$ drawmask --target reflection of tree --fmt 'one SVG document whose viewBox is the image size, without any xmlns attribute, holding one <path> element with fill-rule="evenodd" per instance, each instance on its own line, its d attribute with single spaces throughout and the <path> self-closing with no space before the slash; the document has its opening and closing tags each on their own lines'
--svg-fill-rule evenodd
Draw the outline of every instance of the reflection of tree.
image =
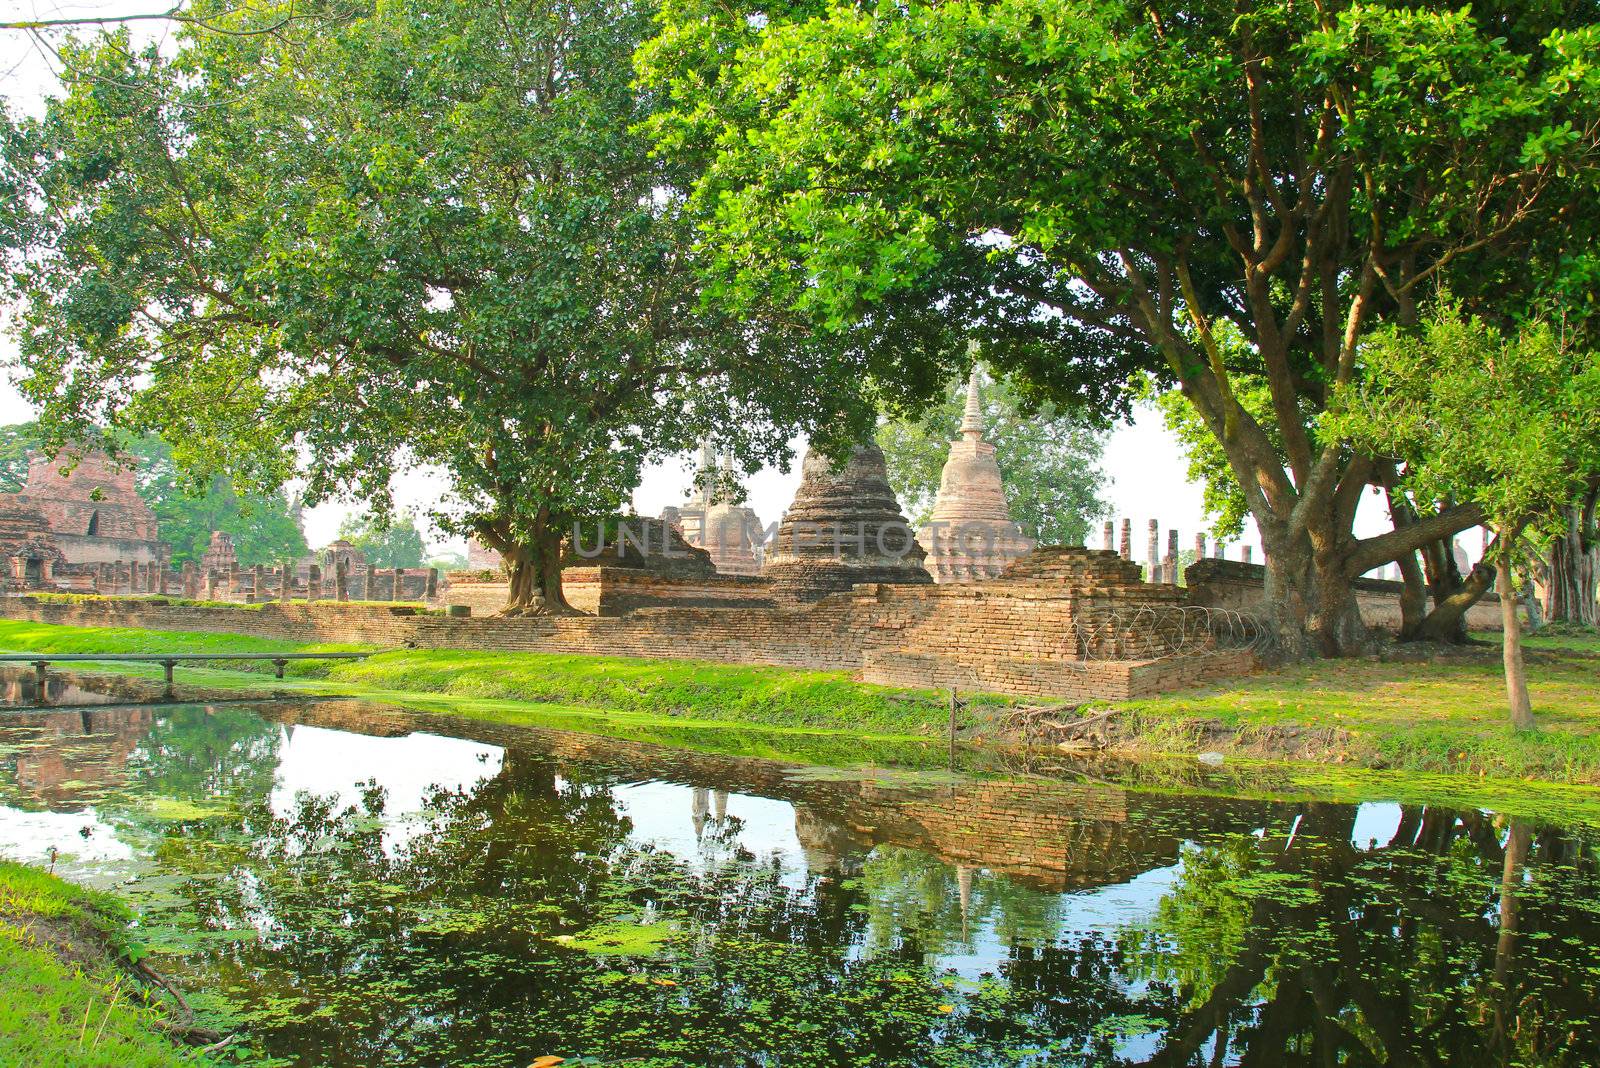
<svg viewBox="0 0 1600 1068">
<path fill-rule="evenodd" d="M 894 846 L 878 846 L 864 864 L 860 880 L 866 897 L 868 921 L 866 944 L 871 951 L 933 962 L 937 956 L 959 949 L 972 950 L 974 934 L 990 925 L 1002 943 L 1052 941 L 1058 935 L 1061 906 L 1060 898 L 1030 890 L 1022 884 L 967 867 L 950 864 L 923 852 Z"/>
<path fill-rule="evenodd" d="M 283 729 L 246 709 L 222 705 L 211 707 L 177 708 L 158 717 L 129 761 L 132 785 L 142 793 L 194 800 L 263 796 L 270 791 L 276 771 Z"/>
<path fill-rule="evenodd" d="M 139 772 L 147 787 L 180 797 L 234 792 L 241 800 L 231 816 L 169 824 L 161 859 L 190 878 L 167 898 L 152 893 L 153 915 L 201 932 L 189 960 L 199 984 L 233 997 L 269 1052 L 308 1064 L 525 1064 L 543 1052 L 637 1065 L 1057 1065 L 1590 1064 L 1600 1036 L 1590 1020 L 1600 981 L 1590 962 L 1600 938 L 1594 851 L 1578 839 L 1472 814 L 1406 808 L 1393 839 L 1366 853 L 1350 845 L 1355 810 L 1328 804 L 1276 809 L 1261 836 L 1212 836 L 1184 847 L 1182 874 L 1145 924 L 1061 937 L 1065 899 L 882 844 L 861 860 L 802 875 L 740 847 L 738 823 L 712 795 L 686 797 L 700 826 L 699 847 L 687 858 L 636 845 L 612 795 L 616 777 L 513 748 L 497 774 L 468 789 L 436 791 L 417 820 L 397 824 L 376 787 L 346 810 L 311 796 L 276 814 L 268 806 L 271 784 L 268 736 L 190 722 L 153 734 Z M 997 975 L 960 983 L 939 971 L 942 955 L 975 948 L 978 929 L 993 931 L 1008 948 Z M 579 949 L 594 931 L 648 924 L 666 942 L 610 957 Z M 839 816 L 819 810 L 813 831 Z"/>
<path fill-rule="evenodd" d="M 1590 1011 L 1600 989 L 1595 970 L 1541 957 L 1530 935 L 1558 930 L 1585 948 L 1598 944 L 1600 924 L 1593 908 L 1571 908 L 1575 900 L 1594 900 L 1593 885 L 1572 869 L 1523 869 L 1518 856 L 1536 836 L 1557 852 L 1571 849 L 1559 836 L 1514 824 L 1503 837 L 1484 817 L 1409 810 L 1389 845 L 1364 854 L 1348 845 L 1353 809 L 1308 805 L 1291 838 L 1280 833 L 1195 847 L 1186 852 L 1184 881 L 1164 902 L 1154 922 L 1124 939 L 1133 975 L 1175 995 L 1176 1014 L 1161 1021 L 1161 1048 L 1151 1063 L 1183 1065 L 1241 1057 L 1241 1064 L 1591 1064 L 1600 1042 Z"/>
</svg>

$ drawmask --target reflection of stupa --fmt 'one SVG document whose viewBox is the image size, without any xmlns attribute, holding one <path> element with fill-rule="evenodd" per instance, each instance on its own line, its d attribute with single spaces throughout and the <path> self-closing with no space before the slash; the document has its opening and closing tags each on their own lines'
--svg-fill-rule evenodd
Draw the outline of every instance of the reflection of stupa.
<svg viewBox="0 0 1600 1068">
<path fill-rule="evenodd" d="M 837 470 L 823 452 L 809 449 L 803 461 L 801 483 L 768 551 L 762 574 L 776 582 L 778 593 L 794 601 L 813 601 L 860 583 L 926 584 L 931 580 L 923 564 L 924 551 L 916 542 L 887 480 L 885 456 L 875 443 L 857 447 L 846 464 Z"/>
<path fill-rule="evenodd" d="M 965 411 L 958 440 L 952 442 L 930 522 L 918 532 L 918 541 L 927 552 L 926 566 L 938 583 L 995 579 L 1013 561 L 1035 547 L 1010 518 L 1009 507 L 995 455 L 995 447 L 984 440 L 978 371 L 974 366 L 968 386 Z"/>
<path fill-rule="evenodd" d="M 694 486 L 685 504 L 664 509 L 661 518 L 676 526 L 689 545 L 707 550 L 718 574 L 755 575 L 760 573 L 762 526 L 754 510 L 737 503 L 738 490 L 731 452 L 724 452 L 720 466 L 716 462 L 709 442 L 701 446 Z"/>
</svg>

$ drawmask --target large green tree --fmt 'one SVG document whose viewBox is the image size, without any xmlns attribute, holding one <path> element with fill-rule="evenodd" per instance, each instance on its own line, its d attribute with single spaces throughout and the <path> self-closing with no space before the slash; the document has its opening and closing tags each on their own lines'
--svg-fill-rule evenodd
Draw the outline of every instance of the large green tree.
<svg viewBox="0 0 1600 1068">
<path fill-rule="evenodd" d="M 984 438 L 994 446 L 1013 517 L 1026 535 L 1042 544 L 1084 544 L 1093 521 L 1108 511 L 1101 495 L 1108 481 L 1100 466 L 1107 434 L 1092 424 L 1064 414 L 1048 404 L 1029 412 L 1012 384 L 1002 378 L 982 386 Z M 966 382 L 953 379 L 940 399 L 917 417 L 888 420 L 878 428 L 877 439 L 886 457 L 890 483 L 914 526 L 929 521 L 952 440 L 958 438 L 965 406 Z"/>
<path fill-rule="evenodd" d="M 1347 652 L 1367 644 L 1351 583 L 1360 574 L 1481 521 L 1481 508 L 1463 501 L 1369 539 L 1353 534 L 1355 507 L 1366 487 L 1390 480 L 1378 458 L 1314 430 L 1331 388 L 1354 379 L 1361 339 L 1384 321 L 1409 322 L 1438 281 L 1516 302 L 1543 281 L 1527 253 L 1539 241 L 1591 244 L 1600 105 L 1599 27 L 1593 2 L 1380 3 L 1214 0 L 1175 5 L 1139 0 L 1047 0 L 861 5 L 816 1 L 765 7 L 726 0 L 667 0 L 659 36 L 640 57 L 648 83 L 672 95 L 677 108 L 653 126 L 670 154 L 708 161 L 696 194 L 728 298 L 778 297 L 841 328 L 882 312 L 884 301 L 917 286 L 950 283 L 950 309 L 984 332 L 1058 329 L 1055 344 L 991 345 L 991 361 L 1060 400 L 1118 396 L 1134 367 L 1179 390 L 1223 450 L 1267 549 L 1269 620 L 1289 651 Z M 1271 415 L 1266 422 L 1236 395 L 1241 376 L 1264 382 Z M 1223 323 L 1235 326 L 1247 344 L 1232 354 L 1216 342 Z"/>
<path fill-rule="evenodd" d="M 861 388 L 871 353 L 945 347 L 952 328 L 937 314 L 895 318 L 875 340 L 816 335 L 795 315 L 734 315 L 706 307 L 692 257 L 693 232 L 677 194 L 689 177 L 634 131 L 656 103 L 633 84 L 631 53 L 650 28 L 653 5 L 590 0 L 561 4 L 333 0 L 240 7 L 201 0 L 173 48 L 136 50 L 124 34 L 63 48 L 67 93 L 38 121 L 11 119 L 0 132 L 0 178 L 12 193 L 0 215 L 24 372 L 22 385 L 54 435 L 71 435 L 92 423 L 161 431 L 186 469 L 227 473 L 238 486 L 269 487 L 303 473 L 308 504 L 344 494 L 385 515 L 394 474 L 428 464 L 450 473 L 456 494 L 433 518 L 500 551 L 510 571 L 510 612 L 560 610 L 559 542 L 576 522 L 616 512 L 649 462 L 714 432 L 746 467 L 782 457 L 797 430 L 835 450 L 869 430 L 871 406 Z"/>
</svg>

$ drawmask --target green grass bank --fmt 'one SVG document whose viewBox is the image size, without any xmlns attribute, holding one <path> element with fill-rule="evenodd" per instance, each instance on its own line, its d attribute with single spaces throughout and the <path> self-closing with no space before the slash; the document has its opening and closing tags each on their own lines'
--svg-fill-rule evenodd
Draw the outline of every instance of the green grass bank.
<svg viewBox="0 0 1600 1068">
<path fill-rule="evenodd" d="M 1600 785 L 1600 660 L 1591 649 L 1592 635 L 1544 638 L 1530 656 L 1531 691 L 1541 730 L 1525 735 L 1509 728 L 1496 650 L 1415 662 L 1364 660 L 1296 664 L 1206 688 L 1118 705 L 1103 734 L 1113 751 L 1186 757 L 1212 749 L 1234 758 L 1348 769 L 1373 769 L 1585 786 Z M 354 662 L 293 664 L 284 683 L 271 679 L 269 665 L 237 662 L 216 671 L 180 667 L 180 678 L 223 688 L 266 688 L 363 697 L 442 712 L 605 733 L 618 722 L 714 732 L 718 728 L 836 736 L 841 755 L 853 753 L 851 739 L 941 739 L 949 725 L 946 695 L 860 684 L 843 673 L 679 661 L 441 650 L 401 650 Z M 0 649 L 31 652 L 318 651 L 351 646 L 308 646 L 241 636 L 73 627 L 0 620 Z M 979 697 L 959 714 L 965 737 L 994 736 L 1006 699 Z"/>
<path fill-rule="evenodd" d="M 0 860 L 0 1065 L 18 1068 L 57 1065 L 85 1068 L 164 1068 L 213 1064 L 203 1053 L 180 1046 L 159 1031 L 170 1017 L 164 1003 L 122 965 L 138 952 L 128 938 L 128 909 L 111 897 L 78 888 L 43 871 Z"/>
</svg>

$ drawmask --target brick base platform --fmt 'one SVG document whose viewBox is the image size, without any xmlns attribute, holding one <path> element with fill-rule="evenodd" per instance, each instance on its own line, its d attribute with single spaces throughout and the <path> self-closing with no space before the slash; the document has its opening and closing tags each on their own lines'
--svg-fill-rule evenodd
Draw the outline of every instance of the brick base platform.
<svg viewBox="0 0 1600 1068">
<path fill-rule="evenodd" d="M 871 681 L 910 687 L 948 687 L 1075 699 L 1119 699 L 1176 689 L 1252 668 L 1249 654 L 1222 651 L 1200 656 L 1150 657 L 1151 635 L 1138 643 L 1142 658 L 1126 656 L 1131 644 L 1117 622 L 1133 607 L 1173 608 L 1184 600 L 1178 587 L 1142 584 L 1114 554 L 1080 549 L 1048 549 L 1023 559 L 1007 578 L 983 584 L 905 585 L 865 584 L 802 606 L 653 607 L 623 615 L 540 618 L 457 618 L 352 602 L 301 604 L 268 603 L 254 610 L 180 606 L 135 599 L 59 602 L 23 596 L 0 600 L 4 616 L 68 625 L 230 632 L 305 642 L 347 642 L 380 646 L 564 653 L 754 664 L 854 672 Z M 1092 633 L 1094 648 L 1085 648 L 1084 633 Z"/>
</svg>

